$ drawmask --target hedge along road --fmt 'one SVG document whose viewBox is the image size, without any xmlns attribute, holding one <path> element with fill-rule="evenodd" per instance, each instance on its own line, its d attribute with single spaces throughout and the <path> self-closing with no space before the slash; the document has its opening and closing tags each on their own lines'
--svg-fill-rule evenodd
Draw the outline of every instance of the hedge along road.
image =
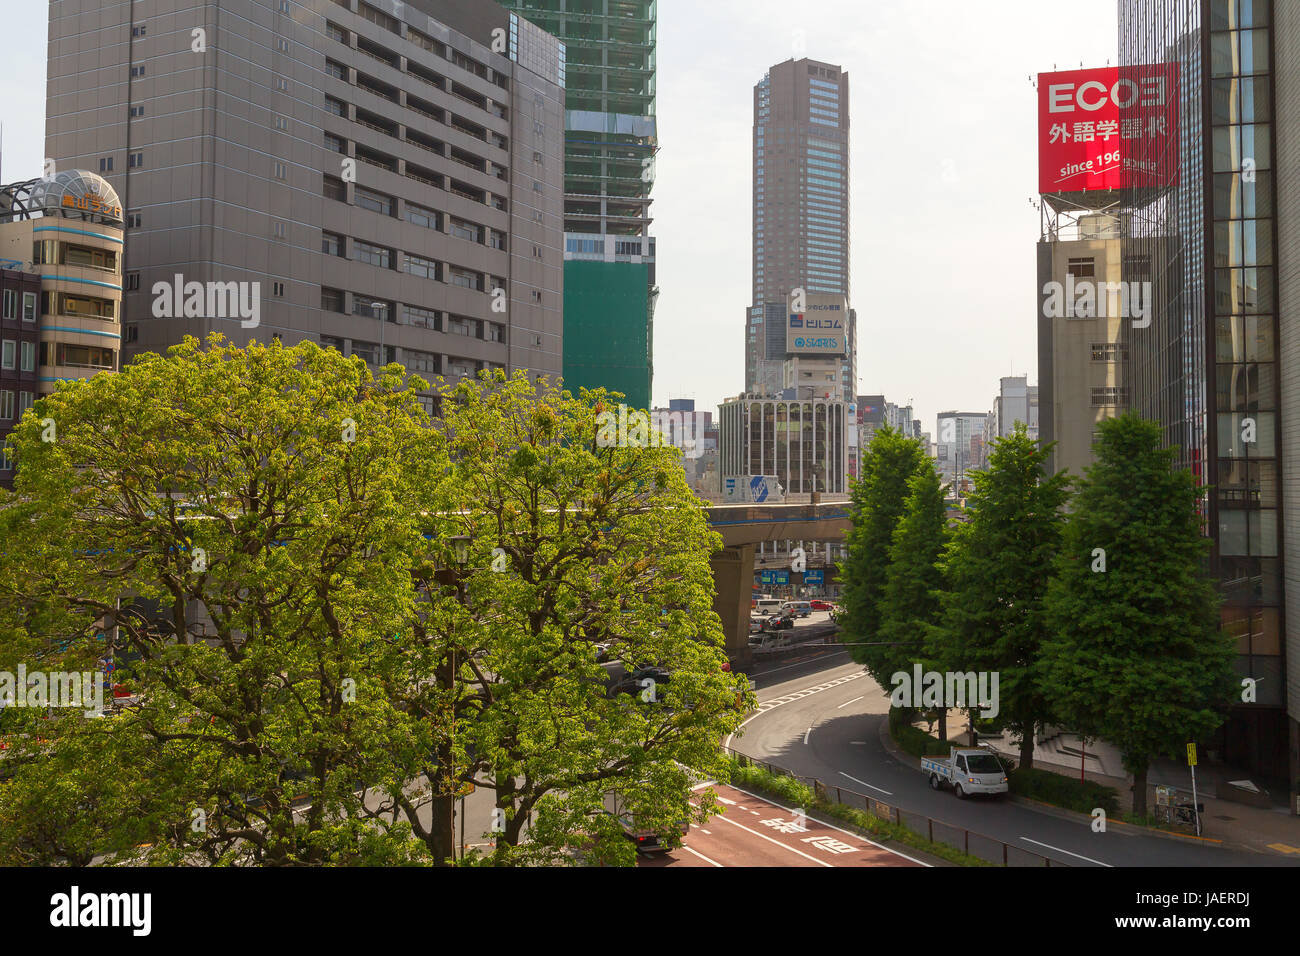
<svg viewBox="0 0 1300 956">
<path fill-rule="evenodd" d="M 757 668 L 753 674 L 760 708 L 726 744 L 736 751 L 835 786 L 872 796 L 886 803 L 991 837 L 1070 866 L 1274 866 L 1286 863 L 1276 857 L 1145 834 L 1132 827 L 1111 824 L 1106 833 L 1094 833 L 1086 819 L 1065 819 L 1027 804 L 1001 799 L 973 798 L 959 801 L 950 791 L 933 791 L 911 757 L 896 758 L 883 747 L 879 736 L 887 719 L 889 697 L 870 676 L 840 653 L 790 668 Z"/>
</svg>

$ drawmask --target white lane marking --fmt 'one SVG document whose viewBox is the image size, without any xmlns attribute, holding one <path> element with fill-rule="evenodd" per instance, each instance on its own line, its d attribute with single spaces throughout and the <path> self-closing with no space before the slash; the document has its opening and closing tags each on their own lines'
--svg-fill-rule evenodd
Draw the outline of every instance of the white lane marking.
<svg viewBox="0 0 1300 956">
<path fill-rule="evenodd" d="M 868 743 L 865 741 L 850 741 L 850 745 L 865 745 Z"/>
<path fill-rule="evenodd" d="M 822 661 L 837 657 L 841 654 L 847 655 L 847 650 L 843 650 L 834 653 L 824 654 L 819 657 L 805 659 L 805 660 L 769 670 L 755 676 L 766 677 L 767 675 L 795 667 L 803 666 L 809 663 Z"/>
<path fill-rule="evenodd" d="M 810 726 L 806 732 L 804 738 L 804 745 L 807 746 L 809 742 L 809 737 L 814 726 Z"/>
<path fill-rule="evenodd" d="M 715 867 L 722 868 L 725 866 L 724 865 L 713 860 L 695 850 L 688 846 L 684 845 L 680 848 L 701 859 Z M 709 831 L 701 831 L 707 833 Z"/>
<path fill-rule="evenodd" d="M 825 867 L 834 868 L 834 865 L 824 860 L 819 859 L 761 833 L 729 819 L 724 815 L 717 818 L 726 822 L 779 847 Z"/>
<path fill-rule="evenodd" d="M 1060 853 L 1064 853 L 1104 867 L 1113 868 L 1112 865 L 1068 851 L 1022 836 L 1021 839 Z"/>
<path fill-rule="evenodd" d="M 855 782 L 888 795 L 892 796 L 892 792 L 883 789 L 875 786 L 841 771 L 840 774 Z"/>
<path fill-rule="evenodd" d="M 711 835 L 711 831 L 702 827 L 700 827 L 700 832 L 701 832 L 707 835 Z"/>
<path fill-rule="evenodd" d="M 864 696 L 860 696 L 853 699 L 838 706 L 836 709 L 842 709 L 847 706 L 860 700 L 865 699 Z"/>
<path fill-rule="evenodd" d="M 731 800 L 721 796 L 717 796 L 716 799 L 721 803 L 728 805 L 735 805 L 736 801 Z"/>
<path fill-rule="evenodd" d="M 813 822 L 849 836 L 924 867 L 932 869 L 933 865 L 909 856 L 891 848 L 878 843 L 859 834 L 844 829 L 837 826 L 814 818 Z M 742 789 L 734 784 L 729 784 L 732 789 L 768 803 L 773 806 L 788 811 L 792 809 L 782 805 L 774 803 Z"/>
<path fill-rule="evenodd" d="M 717 781 L 709 780 L 691 787 L 691 791 L 697 791 L 707 787 L 715 785 Z"/>
<path fill-rule="evenodd" d="M 804 690 L 794 694 L 760 703 L 756 711 L 739 726 L 736 732 L 730 733 L 724 742 L 724 748 L 730 749 L 731 743 L 736 733 L 754 719 L 770 710 L 782 705 L 868 675 L 866 671 L 857 672 Z"/>
</svg>

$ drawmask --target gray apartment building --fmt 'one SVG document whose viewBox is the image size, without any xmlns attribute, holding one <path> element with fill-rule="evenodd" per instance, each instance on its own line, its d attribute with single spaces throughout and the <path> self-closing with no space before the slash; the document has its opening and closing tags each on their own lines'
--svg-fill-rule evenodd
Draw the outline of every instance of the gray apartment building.
<svg viewBox="0 0 1300 956">
<path fill-rule="evenodd" d="M 787 357 L 787 305 L 795 288 L 811 295 L 841 295 L 850 300 L 849 267 L 849 76 L 837 66 L 803 58 L 774 65 L 754 88 L 753 199 L 753 284 L 751 304 L 746 313 L 746 391 L 767 394 L 785 377 L 781 367 Z M 849 309 L 844 322 L 847 347 L 836 363 L 843 397 L 856 394 L 856 314 Z"/>
<path fill-rule="evenodd" d="M 114 186 L 126 210 L 122 360 L 216 330 L 234 342 L 315 340 L 379 366 L 396 360 L 426 378 L 454 378 L 492 367 L 557 377 L 562 359 L 564 51 L 557 39 L 487 0 L 50 0 L 46 152 L 59 166 L 95 170 Z M 249 308 L 226 307 L 210 290 L 236 283 Z M 204 306 L 183 307 L 193 283 L 209 290 Z"/>
</svg>

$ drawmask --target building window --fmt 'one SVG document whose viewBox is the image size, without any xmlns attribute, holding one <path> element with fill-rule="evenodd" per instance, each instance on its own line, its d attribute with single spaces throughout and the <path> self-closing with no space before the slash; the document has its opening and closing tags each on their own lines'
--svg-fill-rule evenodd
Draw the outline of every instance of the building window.
<svg viewBox="0 0 1300 956">
<path fill-rule="evenodd" d="M 127 217 L 127 224 L 128 228 L 138 228 L 141 226 L 142 216 L 140 212 L 128 212 Z"/>
<path fill-rule="evenodd" d="M 467 336 L 476 337 L 477 328 L 476 330 L 477 323 L 475 320 L 459 317 L 449 317 L 446 332 L 453 334 L 459 334 Z"/>
<path fill-rule="evenodd" d="M 99 160 L 99 173 L 110 172 L 113 170 L 113 158 L 111 157 L 101 157 Z"/>
<path fill-rule="evenodd" d="M 7 319 L 13 319 L 18 317 L 18 295 L 16 290 L 5 289 L 3 295 L 3 317 Z"/>
<path fill-rule="evenodd" d="M 324 287 L 321 288 L 321 309 L 325 311 L 340 313 L 344 312 L 344 293 L 340 290 Z"/>
<path fill-rule="evenodd" d="M 1067 271 L 1068 275 L 1078 278 L 1083 277 L 1093 277 L 1095 274 L 1095 260 L 1091 257 L 1083 258 L 1069 258 L 1067 266 Z"/>
<path fill-rule="evenodd" d="M 389 196 L 356 186 L 354 190 L 355 201 L 358 206 L 389 216 L 393 215 L 393 199 Z"/>
<path fill-rule="evenodd" d="M 17 344 L 16 340 L 3 340 L 2 346 L 0 346 L 0 366 L 5 370 L 11 370 L 15 369 L 16 362 Z"/>
<path fill-rule="evenodd" d="M 13 420 L 15 411 L 15 392 L 12 390 L 2 390 L 0 393 L 0 420 Z"/>
<path fill-rule="evenodd" d="M 354 340 L 352 344 L 352 355 L 360 357 L 369 365 L 377 365 L 379 360 L 379 348 L 377 344 Z"/>
<path fill-rule="evenodd" d="M 280 281 L 274 281 L 272 284 L 272 292 L 273 296 L 278 298 L 283 297 L 285 289 L 284 283 Z"/>
<path fill-rule="evenodd" d="M 412 275 L 433 280 L 440 280 L 440 268 L 438 262 L 407 253 L 405 271 Z"/>
<path fill-rule="evenodd" d="M 346 201 L 346 187 L 341 179 L 326 174 L 323 178 L 323 195 L 328 198 L 340 201 Z"/>
<path fill-rule="evenodd" d="M 114 369 L 114 350 L 108 348 L 59 343 L 57 347 L 57 364 L 62 366 L 73 367 L 103 369 Z"/>
<path fill-rule="evenodd" d="M 1109 386 L 1103 387 L 1091 387 L 1090 394 L 1092 407 L 1106 407 L 1128 405 L 1128 388 Z"/>
<path fill-rule="evenodd" d="M 420 373 L 441 374 L 440 358 L 437 354 L 411 349 L 403 349 L 402 361 L 406 369 L 410 372 Z"/>
<path fill-rule="evenodd" d="M 388 321 L 391 310 L 387 302 L 362 295 L 354 294 L 353 299 L 353 314 Z"/>
<path fill-rule="evenodd" d="M 407 201 L 404 208 L 404 214 L 406 219 L 413 224 L 437 230 L 441 230 L 441 213 Z"/>
<path fill-rule="evenodd" d="M 277 161 L 274 165 L 274 175 L 276 179 L 283 180 L 286 178 L 286 165 Z"/>
<path fill-rule="evenodd" d="M 23 292 L 22 320 L 24 322 L 31 323 L 36 321 L 36 310 L 37 294 L 34 292 Z"/>
<path fill-rule="evenodd" d="M 322 232 L 322 251 L 325 255 L 344 257 L 344 237 L 338 234 L 327 232 Z"/>
<path fill-rule="evenodd" d="M 141 37 L 146 35 L 147 31 L 147 25 L 141 24 L 132 27 L 132 37 Z"/>
<path fill-rule="evenodd" d="M 145 74 L 145 65 L 135 65 L 130 68 L 130 76 L 134 78 L 142 76 Z"/>
<path fill-rule="evenodd" d="M 33 406 L 35 398 L 35 393 L 31 391 L 20 391 L 18 394 L 18 406 L 17 413 L 20 418 L 27 410 Z"/>
<path fill-rule="evenodd" d="M 1127 350 L 1118 343 L 1094 343 L 1091 348 L 1093 362 L 1119 362 L 1127 359 Z"/>
<path fill-rule="evenodd" d="M 137 324 L 128 324 L 125 329 L 125 341 L 128 343 L 133 343 L 138 341 L 138 337 L 139 329 Z"/>
<path fill-rule="evenodd" d="M 31 372 L 36 370 L 36 342 L 24 341 L 21 344 L 21 371 Z"/>
<path fill-rule="evenodd" d="M 439 329 L 438 320 L 438 311 L 407 305 L 404 309 L 404 322 L 409 325 L 434 330 Z"/>
<path fill-rule="evenodd" d="M 129 168 L 139 168 L 143 167 L 143 152 L 136 152 L 129 155 Z"/>
<path fill-rule="evenodd" d="M 354 241 L 352 258 L 357 261 L 363 262 L 383 268 L 392 268 L 393 253 L 390 249 L 359 241 Z"/>
</svg>

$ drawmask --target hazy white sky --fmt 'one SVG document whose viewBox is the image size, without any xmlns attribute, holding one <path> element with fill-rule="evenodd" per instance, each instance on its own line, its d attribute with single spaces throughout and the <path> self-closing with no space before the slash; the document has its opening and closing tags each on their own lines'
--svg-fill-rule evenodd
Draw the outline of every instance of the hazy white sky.
<svg viewBox="0 0 1300 956">
<path fill-rule="evenodd" d="M 1034 244 L 1038 235 L 1038 214 L 1028 202 L 1036 187 L 1036 95 L 1028 77 L 1041 71 L 1103 65 L 1116 59 L 1116 1 L 1102 0 L 659 0 L 658 105 L 660 142 L 654 207 L 660 295 L 655 325 L 655 402 L 690 396 L 706 409 L 743 390 L 744 309 L 750 304 L 752 88 L 770 65 L 798 55 L 839 64 L 849 72 L 851 91 L 851 304 L 858 311 L 859 391 L 914 404 L 928 431 L 940 409 L 988 410 L 1002 375 L 1027 373 L 1036 384 Z M 48 4 L 43 0 L 6 0 L 7 64 L 0 76 L 4 147 L 0 181 L 12 182 L 41 175 Z"/>
</svg>

